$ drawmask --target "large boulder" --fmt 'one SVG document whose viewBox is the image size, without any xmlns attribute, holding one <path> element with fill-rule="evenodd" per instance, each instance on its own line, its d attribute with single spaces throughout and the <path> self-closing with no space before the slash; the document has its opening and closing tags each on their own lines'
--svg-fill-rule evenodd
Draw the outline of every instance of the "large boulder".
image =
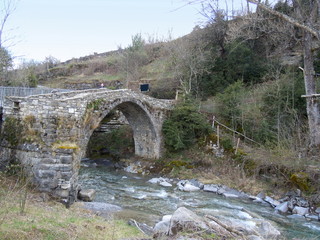
<svg viewBox="0 0 320 240">
<path fill-rule="evenodd" d="M 208 227 L 204 220 L 193 212 L 184 207 L 179 207 L 174 213 L 171 218 L 170 223 L 168 235 L 175 235 L 180 231 L 184 230 L 184 229 L 189 231 L 208 230 Z"/>
</svg>

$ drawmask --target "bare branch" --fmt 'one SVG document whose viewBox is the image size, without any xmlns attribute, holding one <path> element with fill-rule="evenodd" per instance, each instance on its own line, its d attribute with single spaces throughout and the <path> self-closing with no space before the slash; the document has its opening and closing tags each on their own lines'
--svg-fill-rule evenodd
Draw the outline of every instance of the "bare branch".
<svg viewBox="0 0 320 240">
<path fill-rule="evenodd" d="M 315 29 L 304 24 L 298 21 L 298 20 L 288 16 L 280 12 L 276 11 L 262 3 L 257 0 L 246 0 L 249 2 L 257 5 L 257 6 L 273 15 L 274 15 L 292 24 L 295 26 L 300 28 L 310 33 L 319 40 L 320 40 L 320 35 L 319 31 L 315 30 Z"/>
<path fill-rule="evenodd" d="M 0 6 L 0 48 L 2 47 L 4 41 L 3 38 L 3 34 L 6 23 L 8 19 L 15 9 L 16 8 L 15 1 L 13 0 L 3 0 L 2 6 Z"/>
</svg>

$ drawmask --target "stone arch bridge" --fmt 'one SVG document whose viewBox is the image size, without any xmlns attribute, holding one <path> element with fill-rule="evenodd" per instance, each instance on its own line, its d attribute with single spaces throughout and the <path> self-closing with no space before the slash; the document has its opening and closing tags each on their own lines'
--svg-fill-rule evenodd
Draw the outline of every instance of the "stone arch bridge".
<svg viewBox="0 0 320 240">
<path fill-rule="evenodd" d="M 125 116 L 132 128 L 136 155 L 146 158 L 159 158 L 163 150 L 163 143 L 161 129 L 168 112 L 172 109 L 175 101 L 155 99 L 148 96 L 125 89 L 121 90 L 96 89 L 61 93 L 61 92 L 23 97 L 6 97 L 3 106 L 3 121 L 1 135 L 0 163 L 4 165 L 11 161 L 16 161 L 20 162 L 38 187 L 40 191 L 50 192 L 55 196 L 62 198 L 67 198 L 78 190 L 78 174 L 81 159 L 84 155 L 91 135 L 100 122 L 114 109 L 120 110 Z"/>
</svg>

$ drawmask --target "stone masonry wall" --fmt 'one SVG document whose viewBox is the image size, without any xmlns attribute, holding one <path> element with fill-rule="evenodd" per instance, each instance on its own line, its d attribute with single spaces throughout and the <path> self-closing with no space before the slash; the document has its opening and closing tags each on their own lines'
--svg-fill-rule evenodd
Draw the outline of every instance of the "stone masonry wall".
<svg viewBox="0 0 320 240">
<path fill-rule="evenodd" d="M 4 105 L 4 122 L 1 134 L 1 147 L 0 152 L 3 165 L 4 164 L 15 159 L 23 164 L 26 170 L 32 177 L 34 183 L 38 186 L 39 190 L 49 192 L 58 197 L 67 198 L 76 192 L 78 187 L 78 174 L 81 159 L 84 155 L 89 140 L 92 133 L 106 115 L 115 108 L 121 110 L 126 117 L 133 130 L 135 143 L 135 153 L 141 157 L 154 158 L 160 158 L 163 148 L 161 130 L 163 122 L 168 112 L 172 109 L 174 102 L 169 100 L 160 100 L 127 90 L 118 90 L 114 91 L 103 89 L 95 89 L 93 90 L 78 91 L 63 93 L 56 93 L 25 97 L 11 97 L 6 99 Z"/>
</svg>

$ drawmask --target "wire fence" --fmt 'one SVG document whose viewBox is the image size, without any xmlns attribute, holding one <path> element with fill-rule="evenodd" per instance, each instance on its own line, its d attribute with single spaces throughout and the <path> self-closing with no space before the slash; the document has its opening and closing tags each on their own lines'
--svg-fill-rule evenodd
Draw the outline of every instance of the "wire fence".
<svg viewBox="0 0 320 240">
<path fill-rule="evenodd" d="M 42 88 L 35 88 L 17 87 L 0 87 L 0 107 L 4 106 L 3 105 L 3 102 L 6 96 L 17 96 L 24 97 L 32 95 L 36 95 L 50 93 L 53 91 L 64 92 L 71 91 L 66 89 L 62 89 Z"/>
</svg>

